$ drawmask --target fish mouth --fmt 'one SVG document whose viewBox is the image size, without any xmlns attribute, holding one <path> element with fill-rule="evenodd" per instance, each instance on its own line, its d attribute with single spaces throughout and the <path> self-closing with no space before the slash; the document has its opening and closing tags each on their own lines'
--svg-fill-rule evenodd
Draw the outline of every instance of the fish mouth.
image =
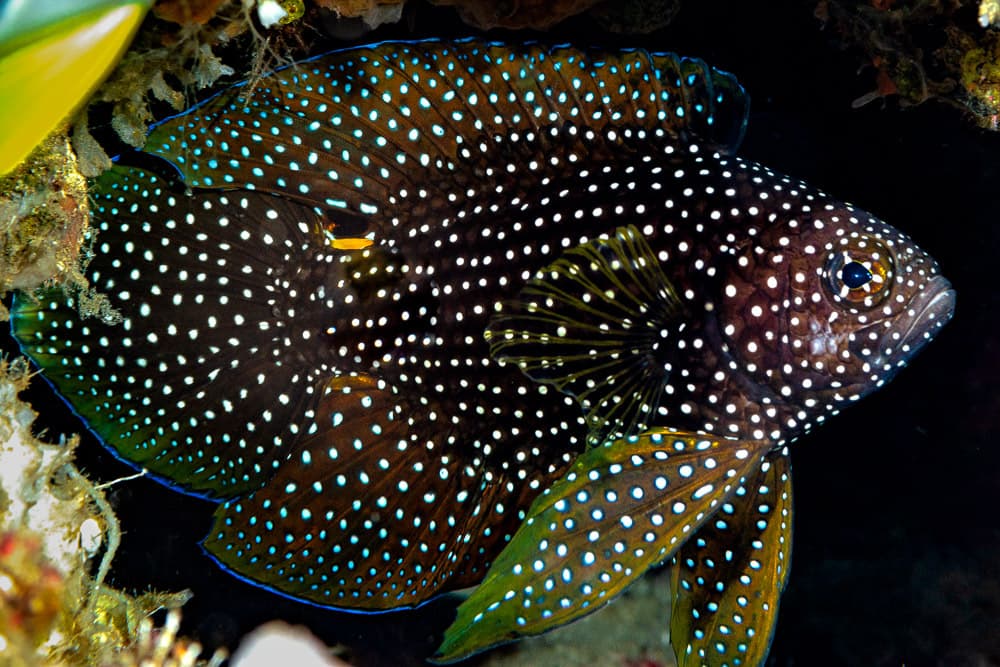
<svg viewBox="0 0 1000 667">
<path fill-rule="evenodd" d="M 938 331 L 952 318 L 955 309 L 956 293 L 947 279 L 940 275 L 934 275 L 921 292 L 911 300 L 906 309 L 901 327 L 903 331 L 899 344 L 900 351 L 907 356 L 914 354 L 937 335 Z"/>
</svg>

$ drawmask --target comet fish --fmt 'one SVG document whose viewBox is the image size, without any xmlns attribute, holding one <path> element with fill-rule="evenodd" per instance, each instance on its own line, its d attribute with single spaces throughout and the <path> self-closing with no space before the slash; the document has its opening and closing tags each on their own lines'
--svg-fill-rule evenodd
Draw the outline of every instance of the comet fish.
<svg viewBox="0 0 1000 667">
<path fill-rule="evenodd" d="M 671 639 L 681 665 L 758 665 L 765 661 L 789 567 L 792 505 L 788 444 L 890 380 L 952 315 L 955 294 L 932 258 L 896 229 L 863 211 L 735 154 L 747 120 L 748 98 L 734 76 L 677 54 L 487 43 L 430 41 L 380 44 L 331 53 L 230 88 L 152 131 L 138 167 L 127 158 L 92 183 L 94 235 L 87 276 L 112 307 L 90 317 L 80 297 L 54 289 L 16 298 L 11 324 L 22 349 L 95 434 L 119 456 L 175 488 L 219 502 L 204 548 L 222 567 L 259 586 L 317 605 L 372 613 L 417 605 L 443 592 L 478 585 L 461 606 L 434 659 L 449 662 L 514 638 L 544 632 L 598 609 L 656 563 L 673 562 Z"/>
</svg>

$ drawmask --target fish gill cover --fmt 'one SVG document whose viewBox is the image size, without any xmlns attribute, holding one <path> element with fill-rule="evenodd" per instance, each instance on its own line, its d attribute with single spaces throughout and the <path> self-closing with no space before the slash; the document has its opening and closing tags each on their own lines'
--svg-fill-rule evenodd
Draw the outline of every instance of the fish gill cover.
<svg viewBox="0 0 1000 667">
<path fill-rule="evenodd" d="M 117 166 L 92 183 L 96 237 L 87 276 L 109 298 L 118 318 L 83 317 L 73 299 L 54 290 L 17 298 L 11 324 L 23 350 L 108 447 L 175 488 L 220 501 L 205 548 L 225 569 L 278 593 L 328 607 L 375 612 L 417 605 L 442 592 L 480 584 L 460 608 L 436 658 L 449 662 L 504 641 L 554 628 L 601 607 L 654 564 L 674 559 L 672 640 L 681 664 L 761 664 L 766 657 L 790 558 L 792 505 L 788 443 L 888 381 L 951 317 L 955 295 L 932 259 L 901 232 L 860 210 L 734 154 L 745 127 L 748 98 L 732 76 L 676 54 L 431 41 L 381 44 L 334 53 L 283 69 L 261 80 L 251 96 L 237 86 L 156 128 L 144 149 L 175 168 Z"/>
</svg>

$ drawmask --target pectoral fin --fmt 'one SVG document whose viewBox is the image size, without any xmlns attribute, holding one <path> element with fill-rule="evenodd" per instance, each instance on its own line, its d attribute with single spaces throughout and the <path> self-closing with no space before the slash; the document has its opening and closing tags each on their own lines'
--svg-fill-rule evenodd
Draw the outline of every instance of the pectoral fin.
<svg viewBox="0 0 1000 667">
<path fill-rule="evenodd" d="M 644 430 L 657 405 L 672 366 L 670 360 L 683 321 L 681 304 L 657 257 L 636 227 L 619 227 L 610 238 L 593 240 L 565 252 L 560 258 L 537 273 L 514 301 L 504 305 L 485 332 L 493 356 L 500 361 L 517 364 L 526 375 L 539 382 L 547 383 L 578 399 L 590 427 L 590 441 L 594 444 Z"/>
<path fill-rule="evenodd" d="M 768 445 L 762 442 L 725 440 L 696 433 L 674 433 L 663 430 L 611 441 L 582 453 L 567 473 L 533 503 L 523 524 L 489 570 L 483 582 L 461 606 L 434 660 L 449 663 L 500 643 L 543 632 L 582 617 L 607 603 L 650 567 L 669 557 L 743 486 L 749 483 L 762 461 Z"/>
<path fill-rule="evenodd" d="M 788 577 L 790 561 L 792 505 L 790 467 L 787 451 L 777 451 L 768 455 L 757 472 L 726 501 L 715 515 L 675 556 L 672 586 L 674 601 L 671 616 L 671 637 L 679 667 L 763 665 L 768 653 L 777 615 L 778 603 Z"/>
</svg>

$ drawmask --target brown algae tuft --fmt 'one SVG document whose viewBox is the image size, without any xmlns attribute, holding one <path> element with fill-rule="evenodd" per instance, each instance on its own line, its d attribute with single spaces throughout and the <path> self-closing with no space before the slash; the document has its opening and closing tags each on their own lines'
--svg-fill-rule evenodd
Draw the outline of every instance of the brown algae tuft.
<svg viewBox="0 0 1000 667">
<path fill-rule="evenodd" d="M 46 139 L 18 169 L 0 180 L 0 291 L 5 292 L 11 289 L 30 289 L 50 280 L 69 285 L 83 285 L 84 281 L 78 267 L 79 245 L 88 226 L 89 209 L 87 201 L 85 179 L 78 169 L 75 157 L 65 136 L 57 134 Z"/>
</svg>

